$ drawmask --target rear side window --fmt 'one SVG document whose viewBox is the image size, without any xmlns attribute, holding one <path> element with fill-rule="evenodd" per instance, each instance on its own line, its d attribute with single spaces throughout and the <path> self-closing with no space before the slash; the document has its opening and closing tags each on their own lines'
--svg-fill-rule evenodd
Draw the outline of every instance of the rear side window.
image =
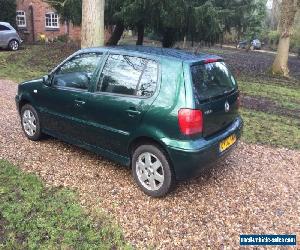
<svg viewBox="0 0 300 250">
<path fill-rule="evenodd" d="M 6 26 L 2 25 L 0 25 L 0 31 L 3 31 L 10 30 L 10 28 Z"/>
<path fill-rule="evenodd" d="M 152 61 L 148 61 L 148 62 L 144 71 L 137 89 L 137 93 L 135 93 L 139 96 L 149 97 L 153 95 L 155 91 L 157 83 L 158 75 L 158 66 L 156 62 Z"/>
<path fill-rule="evenodd" d="M 216 63 L 203 64 L 195 65 L 191 67 L 191 71 L 194 90 L 195 95 L 198 100 L 201 101 L 211 98 L 226 94 L 226 93 L 236 89 L 237 88 L 237 84 L 235 79 L 231 73 L 226 66 L 224 62 L 214 62 Z"/>
<path fill-rule="evenodd" d="M 146 59 L 137 57 L 122 55 L 110 55 L 108 58 L 106 63 L 101 74 L 100 80 L 97 87 L 97 92 L 105 92 L 119 94 L 136 96 L 147 97 L 151 96 L 154 92 L 156 87 L 157 79 L 157 64 L 153 61 Z"/>
</svg>

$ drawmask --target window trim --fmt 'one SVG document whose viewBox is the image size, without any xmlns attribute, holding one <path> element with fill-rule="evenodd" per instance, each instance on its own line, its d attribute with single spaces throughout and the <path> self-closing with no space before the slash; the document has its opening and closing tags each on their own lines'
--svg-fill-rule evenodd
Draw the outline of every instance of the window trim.
<svg viewBox="0 0 300 250">
<path fill-rule="evenodd" d="M 21 28 L 25 28 L 27 27 L 26 12 L 23 10 L 17 10 L 16 13 L 16 25 Z M 18 24 L 18 17 L 23 17 L 24 19 L 24 24 Z M 23 12 L 23 14 L 18 14 L 18 12 Z"/>
<path fill-rule="evenodd" d="M 93 90 L 93 94 L 96 95 L 115 96 L 131 98 L 142 99 L 149 99 L 153 97 L 159 92 L 158 89 L 160 88 L 161 78 L 160 79 L 161 73 L 161 66 L 159 62 L 155 59 L 146 57 L 139 56 L 132 54 L 121 53 L 113 52 L 111 54 L 109 51 L 103 61 L 103 63 L 100 68 L 95 84 L 95 86 Z M 110 55 L 117 55 L 134 57 L 151 61 L 155 62 L 157 66 L 157 78 L 155 90 L 151 96 L 144 96 L 132 95 L 116 93 L 97 91 L 98 82 L 100 81 L 101 77 L 101 75 L 108 59 Z M 142 78 L 141 76 L 137 85 L 140 85 L 140 82 Z M 102 87 L 103 78 L 101 81 L 101 85 Z M 143 74 L 146 68 L 146 66 L 142 73 Z M 148 61 L 147 64 L 148 66 Z"/>
<path fill-rule="evenodd" d="M 60 20 L 59 16 L 57 12 L 52 11 L 50 12 L 46 12 L 45 15 L 45 28 L 48 29 L 59 29 L 60 27 Z M 53 16 L 52 15 L 56 15 L 57 17 L 57 26 L 53 26 L 52 23 Z M 47 25 L 47 15 L 51 15 L 50 17 L 50 25 Z"/>
</svg>

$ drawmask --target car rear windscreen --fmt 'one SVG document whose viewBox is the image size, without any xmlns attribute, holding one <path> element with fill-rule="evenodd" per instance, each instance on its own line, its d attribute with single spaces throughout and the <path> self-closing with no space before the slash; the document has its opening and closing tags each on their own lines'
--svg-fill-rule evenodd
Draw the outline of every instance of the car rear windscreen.
<svg viewBox="0 0 300 250">
<path fill-rule="evenodd" d="M 191 66 L 191 71 L 195 95 L 199 101 L 203 101 L 211 98 L 223 95 L 236 89 L 237 87 L 236 80 L 226 66 L 224 62 L 216 62 L 212 63 L 195 65 Z"/>
</svg>

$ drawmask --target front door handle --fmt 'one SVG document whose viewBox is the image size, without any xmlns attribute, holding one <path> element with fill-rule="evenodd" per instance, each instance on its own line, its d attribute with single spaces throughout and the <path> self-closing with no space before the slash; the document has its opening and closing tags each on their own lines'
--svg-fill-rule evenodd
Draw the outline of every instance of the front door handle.
<svg viewBox="0 0 300 250">
<path fill-rule="evenodd" d="M 134 116 L 140 115 L 142 113 L 139 111 L 135 109 L 137 108 L 132 107 L 127 110 L 125 111 L 127 112 L 129 116 L 133 117 Z"/>
<path fill-rule="evenodd" d="M 75 103 L 78 105 L 84 105 L 85 103 L 85 101 L 79 100 L 75 100 Z"/>
</svg>

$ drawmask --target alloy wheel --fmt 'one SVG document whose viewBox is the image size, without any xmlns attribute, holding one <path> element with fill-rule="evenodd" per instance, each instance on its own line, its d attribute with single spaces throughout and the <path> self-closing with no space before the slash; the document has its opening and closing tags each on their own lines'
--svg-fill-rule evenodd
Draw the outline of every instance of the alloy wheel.
<svg viewBox="0 0 300 250">
<path fill-rule="evenodd" d="M 36 119 L 33 113 L 29 110 L 25 110 L 22 117 L 22 123 L 24 130 L 27 135 L 31 137 L 35 135 L 37 128 L 36 123 Z"/>
<path fill-rule="evenodd" d="M 161 161 L 154 155 L 148 152 L 145 152 L 140 155 L 136 163 L 136 173 L 138 178 L 140 182 L 146 189 L 150 191 L 154 191 L 159 190 L 162 186 L 164 182 L 165 177 L 164 176 L 164 170 Z"/>
<path fill-rule="evenodd" d="M 14 40 L 10 42 L 10 48 L 14 51 L 18 50 L 19 46 L 18 42 Z"/>
</svg>

